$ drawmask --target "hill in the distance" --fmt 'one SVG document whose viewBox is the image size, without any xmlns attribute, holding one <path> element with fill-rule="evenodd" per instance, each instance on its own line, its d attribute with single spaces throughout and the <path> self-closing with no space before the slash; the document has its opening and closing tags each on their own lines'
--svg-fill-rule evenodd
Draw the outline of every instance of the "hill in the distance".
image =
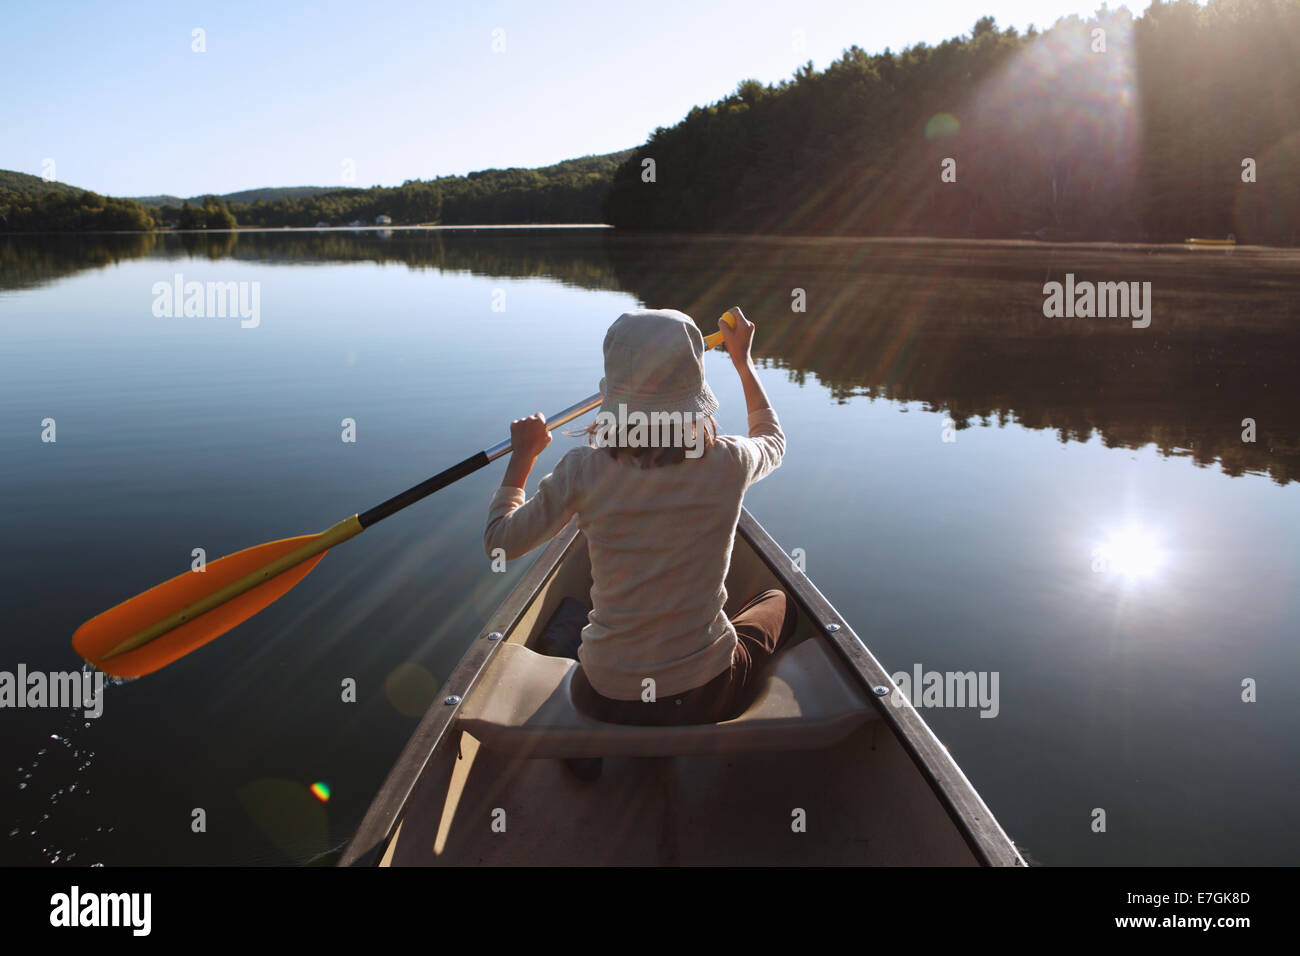
<svg viewBox="0 0 1300 956">
<path fill-rule="evenodd" d="M 24 196 L 37 197 L 49 192 L 64 193 L 80 193 L 86 190 L 76 186 L 56 181 L 47 181 L 38 176 L 10 170 L 0 170 L 0 192 L 6 191 Z M 289 198 L 312 197 L 323 193 L 344 191 L 350 187 L 303 186 L 299 187 L 260 188 L 229 193 L 219 197 L 228 203 L 251 203 L 260 199 L 266 202 Z M 202 205 L 203 195 L 186 198 L 167 195 L 156 195 L 144 197 L 123 197 L 147 206 L 160 208 L 165 205 L 179 206 L 187 201 L 194 205 Z"/>
<path fill-rule="evenodd" d="M 0 192 L 6 191 L 24 196 L 35 197 L 43 195 L 48 192 L 67 193 L 78 193 L 83 190 L 55 181 L 47 181 L 38 176 L 10 170 L 0 170 Z"/>
<path fill-rule="evenodd" d="M 425 180 L 409 180 L 395 187 L 317 186 L 271 187 L 232 192 L 218 197 L 207 193 L 187 199 L 165 194 L 131 198 L 114 198 L 26 173 L 0 170 L 0 232 L 128 230 L 165 228 L 206 229 L 304 227 L 382 222 L 398 225 L 534 224 L 599 222 L 603 200 L 616 168 L 633 154 L 630 149 L 613 153 L 578 157 L 540 168 L 489 169 Z"/>
<path fill-rule="evenodd" d="M 218 197 L 228 203 L 252 203 L 260 199 L 265 202 L 272 202 L 281 199 L 311 197 L 325 193 L 342 191 L 352 187 L 300 186 L 302 187 L 268 187 L 245 190 L 224 194 Z M 155 195 L 151 196 L 128 197 L 143 205 L 154 207 L 170 206 L 178 206 L 187 201 L 193 205 L 201 205 L 204 197 L 200 195 L 186 198 L 169 195 Z"/>
<path fill-rule="evenodd" d="M 583 174 L 604 170 L 611 162 L 615 165 L 622 164 L 634 151 L 629 149 L 607 154 L 592 155 L 566 160 L 544 167 L 518 167 L 496 168 L 474 171 L 462 176 L 443 176 L 430 181 L 462 179 L 476 179 L 520 171 L 532 172 L 545 177 L 568 173 Z M 268 203 L 285 199 L 309 198 L 329 193 L 339 193 L 357 190 L 362 187 L 336 186 L 296 186 L 292 187 L 265 187 L 222 194 L 217 197 L 228 204 L 250 204 L 259 200 Z M 202 205 L 203 196 L 180 197 L 165 195 L 127 197 L 143 205 L 153 207 L 178 206 L 187 201 L 192 205 Z M 29 177 L 39 183 L 43 182 L 37 177 Z"/>
</svg>

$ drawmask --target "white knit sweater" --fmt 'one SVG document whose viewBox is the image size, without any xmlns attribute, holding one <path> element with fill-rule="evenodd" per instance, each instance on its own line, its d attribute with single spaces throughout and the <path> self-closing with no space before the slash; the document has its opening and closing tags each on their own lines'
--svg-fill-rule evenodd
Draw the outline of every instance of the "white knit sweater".
<svg viewBox="0 0 1300 956">
<path fill-rule="evenodd" d="M 525 501 L 524 489 L 502 486 L 492 498 L 483 542 L 489 555 L 500 547 L 511 560 L 550 540 L 575 514 L 588 542 L 593 572 L 592 609 L 578 655 L 591 686 L 607 699 L 640 700 L 645 678 L 653 678 L 657 698 L 679 694 L 705 684 L 730 666 L 737 637 L 723 610 L 727 595 L 724 585 L 745 489 L 778 467 L 785 451 L 785 438 L 774 410 L 762 409 L 749 414 L 749 437 L 723 436 L 702 456 L 675 464 L 642 469 L 626 456 L 617 461 L 605 450 L 585 446 L 571 449 L 540 483 L 536 495 Z"/>
</svg>

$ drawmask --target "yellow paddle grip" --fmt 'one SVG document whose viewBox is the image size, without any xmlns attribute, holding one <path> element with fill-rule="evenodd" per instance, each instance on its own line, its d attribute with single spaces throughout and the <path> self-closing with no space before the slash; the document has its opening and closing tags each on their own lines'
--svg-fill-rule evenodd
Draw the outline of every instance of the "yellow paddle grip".
<svg viewBox="0 0 1300 956">
<path fill-rule="evenodd" d="M 704 337 L 704 343 L 706 350 L 714 348 L 723 343 L 723 335 L 721 330 Z M 731 310 L 727 310 L 720 319 L 724 321 L 733 329 L 736 327 L 736 319 L 732 316 Z"/>
</svg>

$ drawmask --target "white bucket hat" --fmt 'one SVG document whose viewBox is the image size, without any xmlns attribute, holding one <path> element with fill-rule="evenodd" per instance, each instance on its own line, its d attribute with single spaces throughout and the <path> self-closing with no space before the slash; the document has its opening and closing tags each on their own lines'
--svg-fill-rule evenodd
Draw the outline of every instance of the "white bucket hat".
<svg viewBox="0 0 1300 956">
<path fill-rule="evenodd" d="M 604 341 L 605 376 L 601 379 L 599 389 L 604 398 L 600 411 L 618 416 L 620 404 L 629 412 L 676 412 L 712 415 L 718 410 L 718 402 L 704 378 L 704 338 L 690 317 L 676 309 L 629 311 L 620 316 L 609 328 Z"/>
</svg>

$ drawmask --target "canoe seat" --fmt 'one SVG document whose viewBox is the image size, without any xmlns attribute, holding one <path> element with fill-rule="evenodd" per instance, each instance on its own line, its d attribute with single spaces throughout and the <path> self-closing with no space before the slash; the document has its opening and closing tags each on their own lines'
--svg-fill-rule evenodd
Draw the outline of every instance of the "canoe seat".
<svg viewBox="0 0 1300 956">
<path fill-rule="evenodd" d="M 574 703 L 570 684 L 579 664 L 573 659 L 543 656 L 520 644 L 507 643 L 500 647 L 458 716 L 459 725 L 490 750 L 522 757 L 662 756 L 812 749 L 834 744 L 877 714 L 868 696 L 819 638 L 813 637 L 779 653 L 764 672 L 755 701 L 738 717 L 718 724 L 650 727 L 604 723 L 579 711 Z"/>
</svg>

